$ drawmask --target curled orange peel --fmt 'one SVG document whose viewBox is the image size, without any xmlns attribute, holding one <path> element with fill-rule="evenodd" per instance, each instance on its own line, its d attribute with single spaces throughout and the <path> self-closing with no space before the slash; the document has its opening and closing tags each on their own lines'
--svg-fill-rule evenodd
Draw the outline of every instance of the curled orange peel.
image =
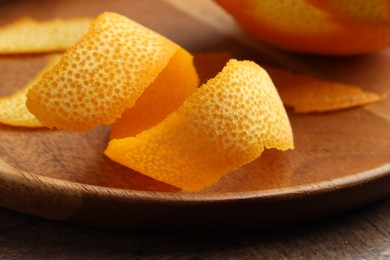
<svg viewBox="0 0 390 260">
<path fill-rule="evenodd" d="M 76 42 L 79 38 L 85 34 L 92 20 L 88 18 L 58 19 L 41 21 L 28 18 L 22 18 L 4 27 L 0 28 L 0 54 L 40 53 L 49 52 L 55 52 L 64 51 Z"/>
<path fill-rule="evenodd" d="M 27 107 L 38 119 L 44 125 L 50 128 L 54 127 L 64 129 L 81 131 L 91 129 L 99 125 L 112 124 L 127 109 L 133 107 L 144 91 L 168 65 L 172 57 L 187 59 L 188 55 L 183 54 L 184 50 L 174 43 L 160 35 L 120 15 L 113 13 L 104 13 L 92 22 L 90 29 L 79 41 L 64 53 L 61 61 L 42 77 L 40 81 L 29 90 L 27 102 Z M 189 71 L 193 70 L 188 62 L 183 62 Z M 192 87 L 194 90 L 197 85 L 196 81 Z"/>
<path fill-rule="evenodd" d="M 151 177 L 188 191 L 197 191 L 203 189 L 216 182 L 225 174 L 259 157 L 265 148 L 276 148 L 282 150 L 292 149 L 294 147 L 291 127 L 285 110 L 277 92 L 269 76 L 261 67 L 250 61 L 243 61 L 231 60 L 218 75 L 196 90 L 182 105 L 159 124 L 135 136 L 111 140 L 105 153 L 111 159 Z"/>
<path fill-rule="evenodd" d="M 295 113 L 326 112 L 360 106 L 380 101 L 386 98 L 386 95 L 363 90 L 361 88 L 348 84 L 323 80 L 307 75 L 294 73 L 288 70 L 264 66 L 267 71 L 270 75 L 277 88 L 283 102 L 286 106 L 293 107 Z"/>
<path fill-rule="evenodd" d="M 110 134 L 110 138 L 120 138 L 135 135 L 157 124 L 169 114 L 174 111 L 182 104 L 185 99 L 193 93 L 198 85 L 199 80 L 193 62 L 193 57 L 187 52 L 180 47 L 170 60 L 168 64 L 147 89 L 143 93 L 136 102 L 134 106 L 126 110 L 116 121 L 112 126 Z"/>
<path fill-rule="evenodd" d="M 198 89 L 199 79 L 194 67 L 192 55 L 171 41 L 118 14 L 104 13 L 93 22 L 88 32 L 77 43 L 64 53 L 60 62 L 42 76 L 41 80 L 29 90 L 26 105 L 44 126 L 81 131 L 90 129 L 98 125 L 112 124 L 111 139 L 105 153 L 112 160 L 138 171 L 143 174 L 188 191 L 195 191 L 203 189 L 216 182 L 225 174 L 257 158 L 265 148 L 276 148 L 282 150 L 292 149 L 294 145 L 291 127 L 286 112 L 275 88 L 267 73 L 253 62 L 231 60 L 216 77 L 209 80 Z"/>
<path fill-rule="evenodd" d="M 30 88 L 41 78 L 44 73 L 52 68 L 60 59 L 62 55 L 52 55 L 48 63 L 27 85 L 20 89 L 12 95 L 0 98 L 0 123 L 1 123 L 13 126 L 24 127 L 42 127 L 42 124 L 38 121 L 34 115 L 29 112 L 26 106 L 27 93 Z"/>
</svg>

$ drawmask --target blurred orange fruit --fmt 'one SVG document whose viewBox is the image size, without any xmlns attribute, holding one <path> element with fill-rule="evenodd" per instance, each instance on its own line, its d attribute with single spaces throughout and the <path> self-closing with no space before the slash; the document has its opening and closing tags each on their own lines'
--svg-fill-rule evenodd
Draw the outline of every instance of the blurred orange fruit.
<svg viewBox="0 0 390 260">
<path fill-rule="evenodd" d="M 266 43 L 288 50 L 307 53 L 334 55 L 344 55 L 361 54 L 386 48 L 390 46 L 390 0 L 291 0 L 287 1 L 279 0 L 215 0 L 234 17 L 244 30 Z"/>
</svg>

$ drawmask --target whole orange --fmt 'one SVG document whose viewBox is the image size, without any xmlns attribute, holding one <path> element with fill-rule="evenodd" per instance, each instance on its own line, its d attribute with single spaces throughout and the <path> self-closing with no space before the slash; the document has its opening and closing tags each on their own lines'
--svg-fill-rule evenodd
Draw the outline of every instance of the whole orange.
<svg viewBox="0 0 390 260">
<path fill-rule="evenodd" d="M 334 55 L 346 55 L 366 53 L 390 47 L 390 0 L 214 0 L 234 17 L 244 30 L 261 40 L 275 46 L 288 50 L 307 53 Z"/>
</svg>

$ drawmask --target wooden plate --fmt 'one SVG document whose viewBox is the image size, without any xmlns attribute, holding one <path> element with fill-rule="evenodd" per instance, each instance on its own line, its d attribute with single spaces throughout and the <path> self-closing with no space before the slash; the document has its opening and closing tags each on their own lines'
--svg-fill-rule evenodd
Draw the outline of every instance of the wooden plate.
<svg viewBox="0 0 390 260">
<path fill-rule="evenodd" d="M 109 127 L 100 127 L 90 132 L 80 133 L 42 129 L 27 129 L 0 125 L 0 206 L 39 217 L 108 228 L 155 229 L 238 229 L 267 227 L 303 221 L 351 209 L 390 195 L 390 99 L 378 104 L 331 113 L 300 115 L 289 113 L 295 136 L 296 150 L 283 153 L 275 150 L 267 150 L 259 159 L 227 175 L 215 185 L 199 193 L 187 193 L 144 176 L 111 161 L 103 155 L 109 131 Z M 292 55 L 282 52 L 253 41 L 245 36 L 224 13 L 210 1 L 142 1 L 102 1 L 84 0 L 32 1 L 1 1 L 0 6 L 0 23 L 5 23 L 25 15 L 41 18 L 80 16 L 94 16 L 106 10 L 116 11 L 142 23 L 174 40 L 191 51 L 227 50 L 238 57 L 292 68 L 326 78 L 356 84 L 368 89 L 390 94 L 390 52 L 386 51 L 360 57 L 332 58 Z M 9 94 L 28 81 L 44 64 L 47 58 L 43 55 L 0 56 L 0 95 Z"/>
</svg>

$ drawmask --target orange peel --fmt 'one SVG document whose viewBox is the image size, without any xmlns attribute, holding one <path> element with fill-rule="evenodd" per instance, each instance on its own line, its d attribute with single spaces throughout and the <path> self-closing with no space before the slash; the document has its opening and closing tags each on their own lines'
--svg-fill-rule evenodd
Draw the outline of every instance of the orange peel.
<svg viewBox="0 0 390 260">
<path fill-rule="evenodd" d="M 199 80 L 193 62 L 193 57 L 187 52 L 180 48 L 170 60 L 168 64 L 164 69 L 138 99 L 133 107 L 126 110 L 116 121 L 112 126 L 110 134 L 110 138 L 120 138 L 135 135 L 155 125 L 165 118 L 169 114 L 176 110 L 183 102 L 183 101 L 193 93 L 198 85 Z"/>
<path fill-rule="evenodd" d="M 122 16 L 112 13 L 104 13 L 93 22 L 88 32 L 77 43 L 64 53 L 60 62 L 42 76 L 41 80 L 28 91 L 26 106 L 38 119 L 45 126 L 81 131 L 90 129 L 99 125 L 113 123 L 110 142 L 104 153 L 112 160 L 138 171 L 143 174 L 188 191 L 195 191 L 203 189 L 216 182 L 225 174 L 257 158 L 265 148 L 276 148 L 282 150 L 292 149 L 294 145 L 292 131 L 287 114 L 276 90 L 268 74 L 259 66 L 253 62 L 232 60 L 228 62 L 221 72 L 198 89 L 199 79 L 193 63 L 193 57 L 184 49 L 158 34 Z M 202 75 L 217 71 L 214 67 Z M 221 57 L 214 60 L 221 61 Z"/>
<path fill-rule="evenodd" d="M 276 148 L 282 150 L 292 149 L 294 145 L 291 127 L 285 109 L 273 84 L 267 73 L 255 63 L 248 61 L 241 61 L 231 60 L 218 75 L 196 90 L 178 109 L 157 125 L 135 136 L 119 139 L 114 139 L 110 141 L 105 153 L 111 159 L 153 178 L 189 191 L 197 191 L 203 189 L 216 182 L 225 174 L 259 157 L 265 148 Z"/>
<path fill-rule="evenodd" d="M 294 73 L 288 70 L 287 70 L 264 66 L 274 82 L 285 105 L 294 108 L 294 112 L 299 113 L 324 112 L 360 106 L 380 101 L 386 98 L 386 95 L 363 90 L 361 88 L 348 84 L 318 79 L 308 75 Z"/>
<path fill-rule="evenodd" d="M 62 55 L 52 55 L 48 63 L 27 85 L 20 89 L 12 95 L 0 98 L 0 123 L 14 126 L 23 127 L 42 127 L 42 124 L 38 121 L 34 115 L 29 112 L 26 106 L 27 93 L 30 88 L 41 78 L 44 73 L 52 68 L 60 59 Z"/>
<path fill-rule="evenodd" d="M 40 81 L 29 90 L 27 102 L 27 107 L 38 119 L 45 126 L 79 131 L 88 130 L 100 125 L 110 124 L 120 117 L 125 110 L 133 106 L 147 87 L 153 82 L 180 48 L 179 46 L 164 37 L 121 15 L 107 12 L 99 16 L 92 24 L 88 32 L 78 42 L 65 52 L 61 61 L 42 77 Z"/>
<path fill-rule="evenodd" d="M 22 18 L 4 27 L 0 28 L 0 54 L 40 53 L 49 52 L 55 52 L 64 51 L 74 44 L 79 38 L 85 34 L 92 20 L 89 18 L 59 19 L 40 21 L 28 18 Z"/>
</svg>

